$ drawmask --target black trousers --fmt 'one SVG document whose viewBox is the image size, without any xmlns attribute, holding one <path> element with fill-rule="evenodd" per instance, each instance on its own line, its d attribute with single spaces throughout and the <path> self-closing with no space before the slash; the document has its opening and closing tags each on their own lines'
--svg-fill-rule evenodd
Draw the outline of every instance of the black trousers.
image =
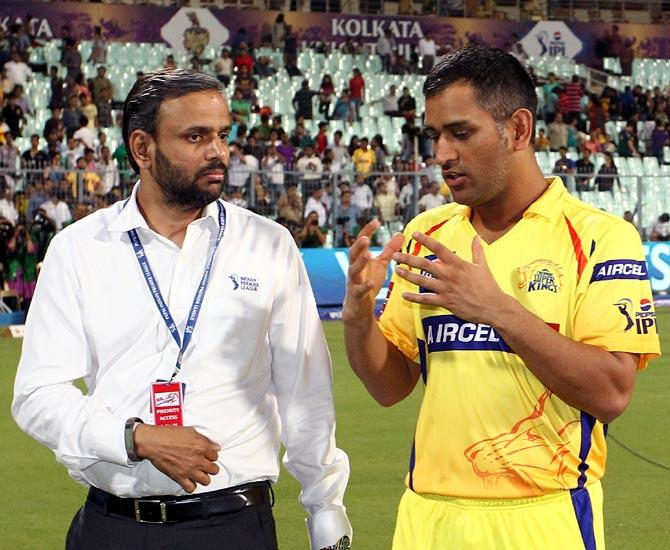
<svg viewBox="0 0 670 550">
<path fill-rule="evenodd" d="M 88 500 L 75 516 L 69 529 L 65 546 L 66 550 L 267 550 L 278 550 L 275 525 L 270 503 L 257 506 L 247 506 L 238 512 L 213 516 L 206 520 L 199 519 L 177 523 L 156 524 L 138 523 L 133 519 L 113 514 L 106 514 L 103 506 Z"/>
</svg>

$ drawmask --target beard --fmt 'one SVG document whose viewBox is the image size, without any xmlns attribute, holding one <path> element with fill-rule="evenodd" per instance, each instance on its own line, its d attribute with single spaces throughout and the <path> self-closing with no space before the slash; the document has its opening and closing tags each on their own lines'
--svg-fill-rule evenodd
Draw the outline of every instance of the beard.
<svg viewBox="0 0 670 550">
<path fill-rule="evenodd" d="M 227 166 L 219 160 L 212 161 L 202 168 L 191 174 L 171 163 L 161 151 L 157 146 L 155 158 L 155 166 L 152 175 L 162 191 L 167 205 L 186 211 L 201 209 L 220 197 L 223 186 L 226 182 L 228 177 Z M 223 181 L 215 185 L 210 183 L 203 187 L 198 184 L 198 179 L 213 170 L 222 170 L 224 175 Z"/>
</svg>

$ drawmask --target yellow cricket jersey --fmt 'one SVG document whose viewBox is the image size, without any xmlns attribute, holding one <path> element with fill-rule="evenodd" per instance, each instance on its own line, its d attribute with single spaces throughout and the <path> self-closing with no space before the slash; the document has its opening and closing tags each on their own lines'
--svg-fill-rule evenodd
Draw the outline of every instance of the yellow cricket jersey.
<svg viewBox="0 0 670 550">
<path fill-rule="evenodd" d="M 540 496 L 560 490 L 578 490 L 603 476 L 606 458 L 606 427 L 592 416 L 566 404 L 543 385 L 492 327 L 463 320 L 442 308 L 412 304 L 402 299 L 402 291 L 417 292 L 417 287 L 394 275 L 387 302 L 379 321 L 383 334 L 411 359 L 421 365 L 425 391 L 412 448 L 407 484 L 416 493 L 475 498 L 514 498 Z M 552 328 L 571 339 L 610 350 L 640 354 L 639 369 L 660 353 L 651 290 L 639 235 L 631 224 L 569 196 L 560 178 L 556 178 L 510 231 L 490 245 L 483 243 L 487 261 L 499 286 Z M 470 208 L 452 203 L 426 212 L 415 218 L 405 229 L 405 251 L 433 259 L 432 253 L 411 239 L 414 230 L 432 235 L 460 257 L 472 262 L 472 241 L 476 233 L 470 222 Z"/>
</svg>

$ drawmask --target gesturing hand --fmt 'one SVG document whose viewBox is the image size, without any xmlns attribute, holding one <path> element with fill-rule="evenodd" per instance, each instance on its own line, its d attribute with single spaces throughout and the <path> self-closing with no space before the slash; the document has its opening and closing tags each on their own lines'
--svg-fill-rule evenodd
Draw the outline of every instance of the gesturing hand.
<svg viewBox="0 0 670 550">
<path fill-rule="evenodd" d="M 377 257 L 373 259 L 369 249 L 371 237 L 379 226 L 378 220 L 373 220 L 364 226 L 349 251 L 349 267 L 347 281 L 347 292 L 344 303 L 343 316 L 345 320 L 353 320 L 362 316 L 369 316 L 373 310 L 376 296 L 384 283 L 386 276 L 388 265 L 394 253 L 402 247 L 403 236 L 399 233 L 395 234 Z"/>
<path fill-rule="evenodd" d="M 216 463 L 220 446 L 198 432 L 193 427 L 175 426 L 154 426 L 140 423 L 136 428 L 134 434 L 135 448 L 139 457 L 150 460 L 156 468 L 178 483 L 189 493 L 194 491 L 197 483 L 207 486 L 210 482 L 210 476 L 219 473 L 219 468 Z"/>
<path fill-rule="evenodd" d="M 420 257 L 399 253 L 394 254 L 393 258 L 400 264 L 404 264 L 419 271 L 411 271 L 398 264 L 396 272 L 400 277 L 427 290 L 427 293 L 403 293 L 403 298 L 415 303 L 439 306 L 447 309 L 462 319 L 492 325 L 499 310 L 501 302 L 509 298 L 498 286 L 488 266 L 482 245 L 478 236 L 474 238 L 472 244 L 473 263 L 460 258 L 435 239 L 428 237 L 424 233 L 414 232 L 413 237 L 416 241 L 435 254 L 437 258 L 433 261 Z M 421 271 L 430 275 L 420 275 Z"/>
</svg>

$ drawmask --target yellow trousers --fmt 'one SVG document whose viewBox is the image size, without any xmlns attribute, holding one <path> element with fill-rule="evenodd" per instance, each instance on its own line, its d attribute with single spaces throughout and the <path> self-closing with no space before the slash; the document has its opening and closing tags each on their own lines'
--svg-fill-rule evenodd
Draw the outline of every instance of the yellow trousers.
<svg viewBox="0 0 670 550">
<path fill-rule="evenodd" d="M 533 498 L 488 500 L 482 499 L 469 499 L 428 495 L 419 495 L 408 489 L 403 496 L 400 502 L 392 550 L 587 550 L 605 550 L 602 505 L 602 489 L 599 482 L 594 482 L 586 488 Z"/>
</svg>

